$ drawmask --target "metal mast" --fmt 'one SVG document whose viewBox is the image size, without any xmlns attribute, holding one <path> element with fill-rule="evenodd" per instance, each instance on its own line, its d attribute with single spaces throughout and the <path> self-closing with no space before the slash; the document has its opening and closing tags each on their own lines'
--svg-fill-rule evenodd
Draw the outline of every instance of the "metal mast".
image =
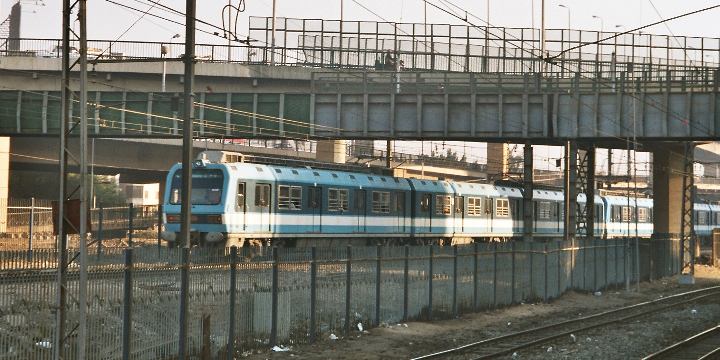
<svg viewBox="0 0 720 360">
<path fill-rule="evenodd" d="M 79 294 L 77 298 L 79 312 L 77 325 L 72 327 L 73 332 L 77 330 L 78 345 L 77 352 L 73 358 L 84 359 L 87 334 L 86 326 L 87 282 L 87 207 L 87 88 L 87 43 L 86 10 L 87 0 L 70 1 L 63 0 L 62 56 L 62 85 L 61 94 L 62 110 L 59 135 L 59 189 L 56 224 L 58 237 L 57 241 L 58 259 L 56 308 L 56 332 L 54 336 L 53 359 L 65 359 L 65 342 L 72 334 L 67 333 L 67 268 L 69 264 L 68 257 L 68 234 L 75 233 L 80 234 L 80 252 L 79 256 L 80 272 Z M 79 222 L 77 226 L 68 221 L 65 205 L 74 194 L 79 194 Z M 79 166 L 80 176 L 77 188 L 69 192 L 67 188 L 68 160 L 72 160 Z M 80 68 L 80 94 L 74 94 L 70 87 L 71 70 L 77 66 Z M 68 140 L 72 132 L 79 133 L 79 154 L 73 154 L 69 151 Z M 79 42 L 80 56 L 78 60 L 70 63 L 70 54 L 71 42 Z M 72 29 L 73 22 L 71 18 L 74 8 L 78 11 L 80 30 L 79 36 Z M 79 119 L 73 119 L 73 107 L 75 95 L 79 97 Z"/>
</svg>

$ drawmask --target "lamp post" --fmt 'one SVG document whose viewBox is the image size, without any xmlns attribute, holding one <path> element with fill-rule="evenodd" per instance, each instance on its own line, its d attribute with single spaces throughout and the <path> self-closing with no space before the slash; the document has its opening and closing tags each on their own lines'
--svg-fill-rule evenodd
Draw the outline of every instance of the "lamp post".
<svg viewBox="0 0 720 360">
<path fill-rule="evenodd" d="M 162 68 L 161 93 L 166 91 L 166 61 L 164 60 L 163 59 Z M 161 56 L 162 54 L 164 59 L 171 49 L 171 46 L 168 46 L 163 45 L 161 48 Z M 173 39 L 178 38 L 181 36 L 178 34 L 174 34 L 170 39 L 169 43 L 172 45 L 172 43 Z"/>
<path fill-rule="evenodd" d="M 596 15 L 592 15 L 592 18 L 597 19 L 600 21 L 601 28 L 601 32 L 604 32 L 604 23 L 602 17 Z"/>
<path fill-rule="evenodd" d="M 563 4 L 559 4 L 558 6 L 562 8 L 566 9 L 567 13 L 567 28 L 569 32 L 571 28 L 571 15 L 570 8 L 567 6 Z"/>
</svg>

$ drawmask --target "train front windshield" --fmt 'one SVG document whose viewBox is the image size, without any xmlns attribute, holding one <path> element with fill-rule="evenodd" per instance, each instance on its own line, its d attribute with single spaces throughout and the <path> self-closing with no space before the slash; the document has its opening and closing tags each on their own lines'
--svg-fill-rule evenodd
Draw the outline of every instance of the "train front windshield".
<svg viewBox="0 0 720 360">
<path fill-rule="evenodd" d="M 221 203 L 224 178 L 222 170 L 218 169 L 193 169 L 192 174 L 192 180 L 191 203 L 195 205 L 216 205 Z M 182 173 L 182 169 L 178 169 L 173 176 L 171 185 L 170 200 L 171 204 L 181 204 Z"/>
</svg>

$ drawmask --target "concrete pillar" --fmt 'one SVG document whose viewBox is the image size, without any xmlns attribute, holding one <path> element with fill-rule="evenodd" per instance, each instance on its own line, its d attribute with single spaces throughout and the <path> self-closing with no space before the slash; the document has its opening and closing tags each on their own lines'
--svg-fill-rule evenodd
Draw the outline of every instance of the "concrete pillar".
<svg viewBox="0 0 720 360">
<path fill-rule="evenodd" d="M 319 140 L 317 144 L 316 160 L 325 162 L 342 163 L 346 162 L 346 140 Z"/>
<path fill-rule="evenodd" d="M 656 237 L 669 237 L 677 238 L 681 231 L 682 203 L 683 189 L 684 155 L 684 149 L 683 145 L 666 145 L 653 150 L 653 202 L 654 200 L 653 212 L 654 232 Z"/>
<path fill-rule="evenodd" d="M 565 148 L 565 182 L 564 217 L 564 240 L 574 240 L 576 235 L 577 189 L 577 165 L 578 147 L 576 142 L 572 141 L 567 141 Z"/>
<path fill-rule="evenodd" d="M 502 179 L 504 175 L 508 173 L 509 146 L 503 143 L 487 143 L 487 173 L 489 179 Z"/>
<path fill-rule="evenodd" d="M 10 172 L 9 167 L 10 141 L 10 137 L 0 137 L 0 232 L 7 232 L 7 214 L 9 186 L 9 176 Z"/>
<path fill-rule="evenodd" d="M 524 241 L 533 241 L 533 235 L 534 214 L 533 193 L 533 149 L 531 143 L 526 143 L 524 147 L 524 171 L 523 182 L 524 186 L 523 197 L 523 210 L 524 232 Z"/>
</svg>

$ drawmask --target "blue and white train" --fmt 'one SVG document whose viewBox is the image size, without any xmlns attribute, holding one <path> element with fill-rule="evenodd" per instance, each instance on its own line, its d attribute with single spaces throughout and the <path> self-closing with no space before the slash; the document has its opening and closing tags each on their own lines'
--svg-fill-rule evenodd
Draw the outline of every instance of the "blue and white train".
<svg viewBox="0 0 720 360">
<path fill-rule="evenodd" d="M 330 246 L 380 244 L 454 244 L 523 237 L 523 190 L 517 187 L 452 181 L 411 179 L 363 173 L 256 164 L 243 162 L 219 163 L 196 160 L 192 174 L 192 243 L 201 245 L 244 246 L 283 245 L 288 246 Z M 612 196 L 596 196 L 593 202 L 595 213 L 595 236 L 608 238 L 634 236 L 649 237 L 653 231 L 653 199 Z M 535 189 L 533 194 L 534 228 L 534 237 L 557 238 L 563 235 L 563 192 Z M 177 164 L 169 170 L 163 207 L 165 227 L 161 237 L 173 246 L 180 232 L 181 166 Z M 696 233 L 700 236 L 709 236 L 711 229 L 720 224 L 720 205 L 695 204 Z M 587 206 L 587 200 L 582 193 L 578 198 L 578 206 Z"/>
</svg>

